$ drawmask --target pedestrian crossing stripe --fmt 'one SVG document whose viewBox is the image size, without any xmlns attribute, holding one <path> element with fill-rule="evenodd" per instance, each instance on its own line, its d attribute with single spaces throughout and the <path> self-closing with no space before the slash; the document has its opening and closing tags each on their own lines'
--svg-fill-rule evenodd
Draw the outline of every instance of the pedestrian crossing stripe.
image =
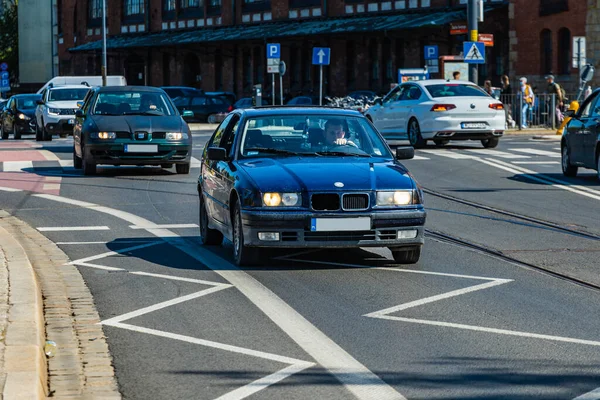
<svg viewBox="0 0 600 400">
<path fill-rule="evenodd" d="M 61 169 L 64 171 L 74 171 L 73 162 L 72 160 L 47 160 L 45 161 L 8 161 L 0 162 L 0 172 L 27 172 L 31 173 L 47 171 L 47 172 L 51 172 L 52 170 Z M 200 160 L 192 156 L 190 168 L 200 168 L 201 164 Z M 108 169 L 115 168 L 119 169 L 123 167 L 118 167 L 107 165 L 100 165 L 100 169 Z M 137 167 L 133 165 L 131 166 L 124 166 L 127 168 L 149 168 L 144 166 Z"/>
</svg>

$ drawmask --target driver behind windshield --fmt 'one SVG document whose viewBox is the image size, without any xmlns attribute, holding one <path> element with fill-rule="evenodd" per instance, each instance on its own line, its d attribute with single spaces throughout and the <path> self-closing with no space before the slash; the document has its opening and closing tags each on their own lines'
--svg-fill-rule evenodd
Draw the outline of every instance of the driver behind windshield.
<svg viewBox="0 0 600 400">
<path fill-rule="evenodd" d="M 342 121 L 338 119 L 331 119 L 326 122 L 324 136 L 325 134 L 325 146 L 341 146 L 348 145 L 358 147 L 355 143 L 345 138 L 346 133 L 344 129 L 344 125 Z"/>
<path fill-rule="evenodd" d="M 157 109 L 157 102 L 153 95 L 142 95 L 141 98 L 140 108 L 139 111 L 141 112 L 156 111 Z"/>
</svg>

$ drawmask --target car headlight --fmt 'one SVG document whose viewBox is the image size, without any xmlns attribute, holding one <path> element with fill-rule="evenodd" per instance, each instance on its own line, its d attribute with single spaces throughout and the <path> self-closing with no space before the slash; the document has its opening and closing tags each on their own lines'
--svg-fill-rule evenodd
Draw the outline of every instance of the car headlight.
<svg viewBox="0 0 600 400">
<path fill-rule="evenodd" d="M 96 139 L 108 140 L 115 139 L 116 137 L 116 133 L 114 132 L 92 132 L 90 135 L 91 138 Z"/>
<path fill-rule="evenodd" d="M 188 135 L 187 133 L 177 132 L 167 132 L 166 135 L 166 139 L 169 140 L 177 140 L 188 139 Z"/>
<path fill-rule="evenodd" d="M 269 207 L 287 206 L 288 207 L 299 206 L 301 203 L 301 195 L 298 193 L 273 193 L 263 193 L 263 205 Z"/>
<path fill-rule="evenodd" d="M 24 120 L 28 120 L 31 118 L 22 113 L 19 113 L 18 116 L 19 119 Z"/>
<path fill-rule="evenodd" d="M 398 206 L 409 205 L 413 203 L 413 190 L 401 190 L 397 191 L 381 191 L 377 192 L 376 197 L 376 202 L 377 206 Z"/>
<path fill-rule="evenodd" d="M 59 115 L 60 113 L 60 109 L 56 108 L 48 108 L 48 114 L 55 115 Z"/>
</svg>

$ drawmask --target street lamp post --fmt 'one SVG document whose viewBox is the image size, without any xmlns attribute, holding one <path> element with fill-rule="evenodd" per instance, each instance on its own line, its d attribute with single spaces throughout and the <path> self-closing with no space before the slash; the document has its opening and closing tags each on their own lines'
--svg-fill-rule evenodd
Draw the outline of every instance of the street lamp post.
<svg viewBox="0 0 600 400">
<path fill-rule="evenodd" d="M 478 0 L 468 0 L 467 9 L 468 23 L 469 41 L 474 42 L 478 42 Z M 473 83 L 478 84 L 478 64 L 470 63 L 468 69 L 469 73 L 468 79 Z"/>
<path fill-rule="evenodd" d="M 103 51 L 102 58 L 102 85 L 105 86 L 107 85 L 107 68 L 106 35 L 107 35 L 106 30 L 106 0 L 102 0 L 102 28 L 103 40 L 102 53 Z"/>
</svg>

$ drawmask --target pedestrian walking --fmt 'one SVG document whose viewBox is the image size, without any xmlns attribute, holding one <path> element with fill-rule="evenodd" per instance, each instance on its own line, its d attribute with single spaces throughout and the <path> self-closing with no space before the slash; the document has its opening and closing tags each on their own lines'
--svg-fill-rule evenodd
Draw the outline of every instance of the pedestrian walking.
<svg viewBox="0 0 600 400">
<path fill-rule="evenodd" d="M 506 116 L 506 122 L 509 127 L 513 128 L 517 125 L 513 118 L 514 113 L 513 108 L 513 92 L 509 77 L 506 74 L 501 77 L 502 90 L 501 91 L 500 100 L 504 105 Z"/>
<path fill-rule="evenodd" d="M 485 92 L 492 96 L 493 94 L 492 84 L 490 80 L 486 80 L 484 83 L 484 88 L 483 88 Z"/>
<path fill-rule="evenodd" d="M 551 95 L 555 94 L 555 118 L 558 126 L 562 123 L 564 117 L 562 112 L 566 100 L 564 90 L 559 84 L 555 82 L 553 75 L 546 75 L 545 78 L 548 84 L 547 89 L 547 93 Z"/>
<path fill-rule="evenodd" d="M 531 115 L 533 110 L 534 100 L 534 93 L 532 88 L 527 82 L 527 78 L 522 76 L 519 80 L 520 84 L 519 96 L 523 99 L 520 120 L 520 125 L 522 129 L 527 128 L 527 124 L 530 119 L 531 121 Z"/>
</svg>

